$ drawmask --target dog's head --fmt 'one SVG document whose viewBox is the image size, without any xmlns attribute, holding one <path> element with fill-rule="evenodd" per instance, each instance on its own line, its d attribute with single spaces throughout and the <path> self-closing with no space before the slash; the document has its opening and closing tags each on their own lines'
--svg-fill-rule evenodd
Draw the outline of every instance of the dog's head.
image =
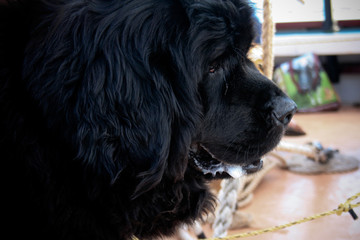
<svg viewBox="0 0 360 240">
<path fill-rule="evenodd" d="M 252 26 L 252 11 L 246 1 L 199 1 L 190 7 L 190 20 L 192 24 L 190 41 L 195 62 L 200 64 L 195 67 L 202 70 L 202 77 L 199 83 L 198 91 L 200 95 L 203 116 L 196 136 L 193 140 L 190 155 L 193 166 L 210 178 L 219 177 L 238 177 L 244 174 L 256 172 L 262 165 L 261 157 L 276 146 L 282 136 L 284 129 L 291 119 L 296 109 L 295 103 L 290 99 L 274 84 L 259 72 L 247 56 L 254 37 Z"/>
<path fill-rule="evenodd" d="M 247 57 L 254 35 L 252 27 L 252 11 L 246 0 L 192 0 L 164 1 L 145 0 L 139 1 L 95 1 L 87 5 L 73 1 L 49 4 L 40 16 L 40 24 L 30 35 L 31 41 L 27 47 L 23 73 L 28 88 L 47 120 L 47 128 L 63 141 L 72 145 L 77 159 L 94 172 L 108 177 L 114 183 L 122 174 L 139 179 L 135 196 L 155 187 L 164 179 L 175 182 L 183 179 L 186 169 L 190 168 L 206 177 L 238 176 L 244 173 L 255 171 L 261 167 L 260 157 L 276 146 L 295 110 L 295 104 L 289 99 L 269 80 L 259 73 Z M 56 7 L 59 3 L 67 6 Z"/>
</svg>

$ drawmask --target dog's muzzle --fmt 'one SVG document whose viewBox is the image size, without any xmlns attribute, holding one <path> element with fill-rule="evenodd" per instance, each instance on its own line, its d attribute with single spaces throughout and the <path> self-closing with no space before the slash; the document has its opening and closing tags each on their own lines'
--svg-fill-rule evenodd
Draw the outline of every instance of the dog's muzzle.
<svg viewBox="0 0 360 240">
<path fill-rule="evenodd" d="M 189 158 L 194 168 L 201 172 L 206 176 L 212 178 L 228 178 L 226 177 L 239 178 L 245 175 L 257 172 L 261 169 L 263 165 L 263 160 L 259 159 L 251 163 L 246 165 L 242 165 L 230 164 L 218 159 L 206 148 L 200 144 L 196 145 L 193 145 L 189 153 Z"/>
</svg>

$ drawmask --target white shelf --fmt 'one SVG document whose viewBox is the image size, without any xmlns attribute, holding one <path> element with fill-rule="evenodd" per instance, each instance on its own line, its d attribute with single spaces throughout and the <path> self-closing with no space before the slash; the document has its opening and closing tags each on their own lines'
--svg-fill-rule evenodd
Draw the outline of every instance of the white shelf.
<svg viewBox="0 0 360 240">
<path fill-rule="evenodd" d="M 276 34 L 274 40 L 274 53 L 275 57 L 287 57 L 298 56 L 307 53 L 312 52 L 318 55 L 345 55 L 360 54 L 360 31 L 350 31 L 348 32 L 322 33 L 304 33 Z"/>
</svg>

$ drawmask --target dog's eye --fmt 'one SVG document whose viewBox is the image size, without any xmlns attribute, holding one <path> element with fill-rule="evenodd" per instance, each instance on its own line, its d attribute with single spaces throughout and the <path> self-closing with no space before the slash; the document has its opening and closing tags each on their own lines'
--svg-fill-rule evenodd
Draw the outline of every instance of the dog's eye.
<svg viewBox="0 0 360 240">
<path fill-rule="evenodd" d="M 213 64 L 209 65 L 209 73 L 215 73 L 219 68 L 219 64 Z"/>
</svg>

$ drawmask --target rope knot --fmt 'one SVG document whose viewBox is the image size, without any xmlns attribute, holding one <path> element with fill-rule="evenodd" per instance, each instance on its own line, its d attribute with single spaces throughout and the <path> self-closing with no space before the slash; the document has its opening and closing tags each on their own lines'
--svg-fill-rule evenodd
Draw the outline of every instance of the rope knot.
<svg viewBox="0 0 360 240">
<path fill-rule="evenodd" d="M 357 193 L 357 194 L 349 198 L 348 198 L 346 202 L 339 205 L 337 209 L 335 209 L 336 214 L 340 216 L 343 212 L 347 212 L 352 216 L 355 221 L 356 219 L 357 221 L 358 217 L 352 208 L 360 206 L 360 202 L 357 203 L 352 205 L 352 204 L 349 203 L 354 200 L 359 197 L 360 197 L 360 193 Z"/>
<path fill-rule="evenodd" d="M 345 203 L 341 203 L 336 210 L 336 214 L 340 216 L 343 212 L 348 212 L 352 209 L 352 205 L 350 203 L 346 202 Z"/>
</svg>

